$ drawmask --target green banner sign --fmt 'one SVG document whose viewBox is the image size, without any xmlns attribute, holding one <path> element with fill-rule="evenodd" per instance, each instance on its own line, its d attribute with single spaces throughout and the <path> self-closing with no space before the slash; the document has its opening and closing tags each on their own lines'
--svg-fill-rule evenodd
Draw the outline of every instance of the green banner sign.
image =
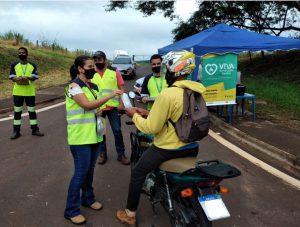
<svg viewBox="0 0 300 227">
<path fill-rule="evenodd" d="M 208 106 L 217 105 L 235 104 L 236 96 L 236 86 L 237 64 L 237 55 L 233 54 L 217 55 L 210 54 L 203 57 L 202 64 L 202 83 L 207 89 L 204 95 L 204 98 Z"/>
</svg>

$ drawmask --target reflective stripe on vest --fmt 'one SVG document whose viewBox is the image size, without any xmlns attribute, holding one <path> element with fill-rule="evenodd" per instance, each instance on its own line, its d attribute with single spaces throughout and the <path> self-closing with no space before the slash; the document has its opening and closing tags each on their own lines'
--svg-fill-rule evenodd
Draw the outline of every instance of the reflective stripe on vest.
<svg viewBox="0 0 300 227">
<path fill-rule="evenodd" d="M 113 89 L 103 89 L 101 92 L 101 96 L 103 97 L 112 93 L 113 91 Z M 118 97 L 114 97 L 109 100 L 114 100 L 118 102 L 119 104 L 119 98 Z M 103 95 L 104 94 L 106 95 Z"/>
<path fill-rule="evenodd" d="M 35 96 L 35 85 L 33 81 L 28 81 L 28 85 L 19 85 L 15 82 L 14 81 L 13 95 L 26 96 Z M 28 62 L 26 65 L 24 65 L 20 63 L 16 64 L 14 68 L 15 69 L 16 77 L 18 77 L 22 76 L 31 77 L 34 69 L 34 66 Z"/>
<path fill-rule="evenodd" d="M 77 119 L 67 120 L 68 125 L 75 124 L 83 124 L 96 123 L 96 118 L 95 117 L 91 118 Z"/>
<path fill-rule="evenodd" d="M 88 111 L 83 109 L 80 109 L 76 110 L 68 110 L 67 112 L 67 116 L 71 116 L 76 115 L 87 113 L 96 113 L 96 110 L 94 110 Z"/>
<path fill-rule="evenodd" d="M 117 90 L 118 89 L 117 78 L 116 72 L 108 68 L 105 71 L 103 76 L 102 77 L 98 74 L 100 73 L 96 73 L 91 81 L 97 85 L 100 90 L 102 98 L 103 97 L 108 96 L 113 90 Z M 114 97 L 104 104 L 101 108 L 102 109 L 106 107 L 118 107 L 119 105 L 119 99 L 118 97 Z"/>
<path fill-rule="evenodd" d="M 66 114 L 68 126 L 67 125 L 68 137 L 68 144 L 71 145 L 96 144 L 95 143 L 102 141 L 102 137 L 97 137 L 96 126 L 96 121 L 95 110 L 86 110 L 81 107 L 71 98 L 66 95 Z M 83 92 L 89 101 L 95 100 L 95 98 L 90 90 L 86 87 L 82 87 Z M 98 91 L 93 90 L 96 95 Z"/>
</svg>

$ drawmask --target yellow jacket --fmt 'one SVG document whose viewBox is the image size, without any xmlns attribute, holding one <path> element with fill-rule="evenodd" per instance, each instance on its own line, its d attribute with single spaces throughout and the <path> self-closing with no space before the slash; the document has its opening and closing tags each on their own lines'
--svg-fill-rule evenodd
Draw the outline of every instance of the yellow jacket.
<svg viewBox="0 0 300 227">
<path fill-rule="evenodd" d="M 179 148 L 188 144 L 180 141 L 173 126 L 168 120 L 169 119 L 176 123 L 182 114 L 183 110 L 183 88 L 188 88 L 196 92 L 203 93 L 206 89 L 201 83 L 187 80 L 182 80 L 174 83 L 175 87 L 171 87 L 164 89 L 156 99 L 150 112 L 146 120 L 141 116 L 139 114 L 135 113 L 133 117 L 133 121 L 138 129 L 144 133 L 150 134 L 154 134 L 154 145 L 160 148 L 170 150 Z"/>
</svg>

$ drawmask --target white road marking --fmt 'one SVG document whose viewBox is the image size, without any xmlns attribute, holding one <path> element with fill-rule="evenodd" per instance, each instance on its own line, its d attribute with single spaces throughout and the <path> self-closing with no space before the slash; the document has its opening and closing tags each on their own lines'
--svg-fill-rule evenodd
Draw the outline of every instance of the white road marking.
<svg viewBox="0 0 300 227">
<path fill-rule="evenodd" d="M 210 129 L 209 134 L 209 135 L 224 146 L 228 148 L 233 151 L 239 155 L 243 157 L 257 166 L 277 177 L 289 184 L 300 190 L 300 181 L 286 174 L 271 166 L 264 162 L 249 154 L 240 148 L 231 143 L 220 136 L 216 133 Z"/>
<path fill-rule="evenodd" d="M 65 102 L 62 102 L 49 106 L 36 110 L 37 113 L 49 110 L 60 106 L 65 105 Z M 11 116 L 9 117 L 2 118 L 1 117 L 0 122 L 4 121 L 11 120 L 15 117 Z M 28 113 L 24 113 L 23 112 L 22 117 L 24 116 L 28 116 Z"/>
</svg>

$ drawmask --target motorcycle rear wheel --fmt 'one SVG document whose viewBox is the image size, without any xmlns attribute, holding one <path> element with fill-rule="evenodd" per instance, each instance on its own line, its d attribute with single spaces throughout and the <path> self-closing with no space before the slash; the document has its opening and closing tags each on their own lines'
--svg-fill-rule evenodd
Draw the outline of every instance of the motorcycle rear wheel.
<svg viewBox="0 0 300 227">
<path fill-rule="evenodd" d="M 194 223 L 189 223 L 185 214 L 184 215 L 183 209 L 179 203 L 173 200 L 173 212 L 171 213 L 169 213 L 170 223 L 171 223 L 171 227 L 196 227 L 192 224 Z"/>
<path fill-rule="evenodd" d="M 206 227 L 212 227 L 212 222 L 208 220 L 204 211 L 199 203 L 197 198 L 195 197 L 193 197 L 191 201 L 192 206 L 193 210 L 195 213 L 197 217 L 197 221 L 196 222 L 193 226 Z"/>
</svg>

